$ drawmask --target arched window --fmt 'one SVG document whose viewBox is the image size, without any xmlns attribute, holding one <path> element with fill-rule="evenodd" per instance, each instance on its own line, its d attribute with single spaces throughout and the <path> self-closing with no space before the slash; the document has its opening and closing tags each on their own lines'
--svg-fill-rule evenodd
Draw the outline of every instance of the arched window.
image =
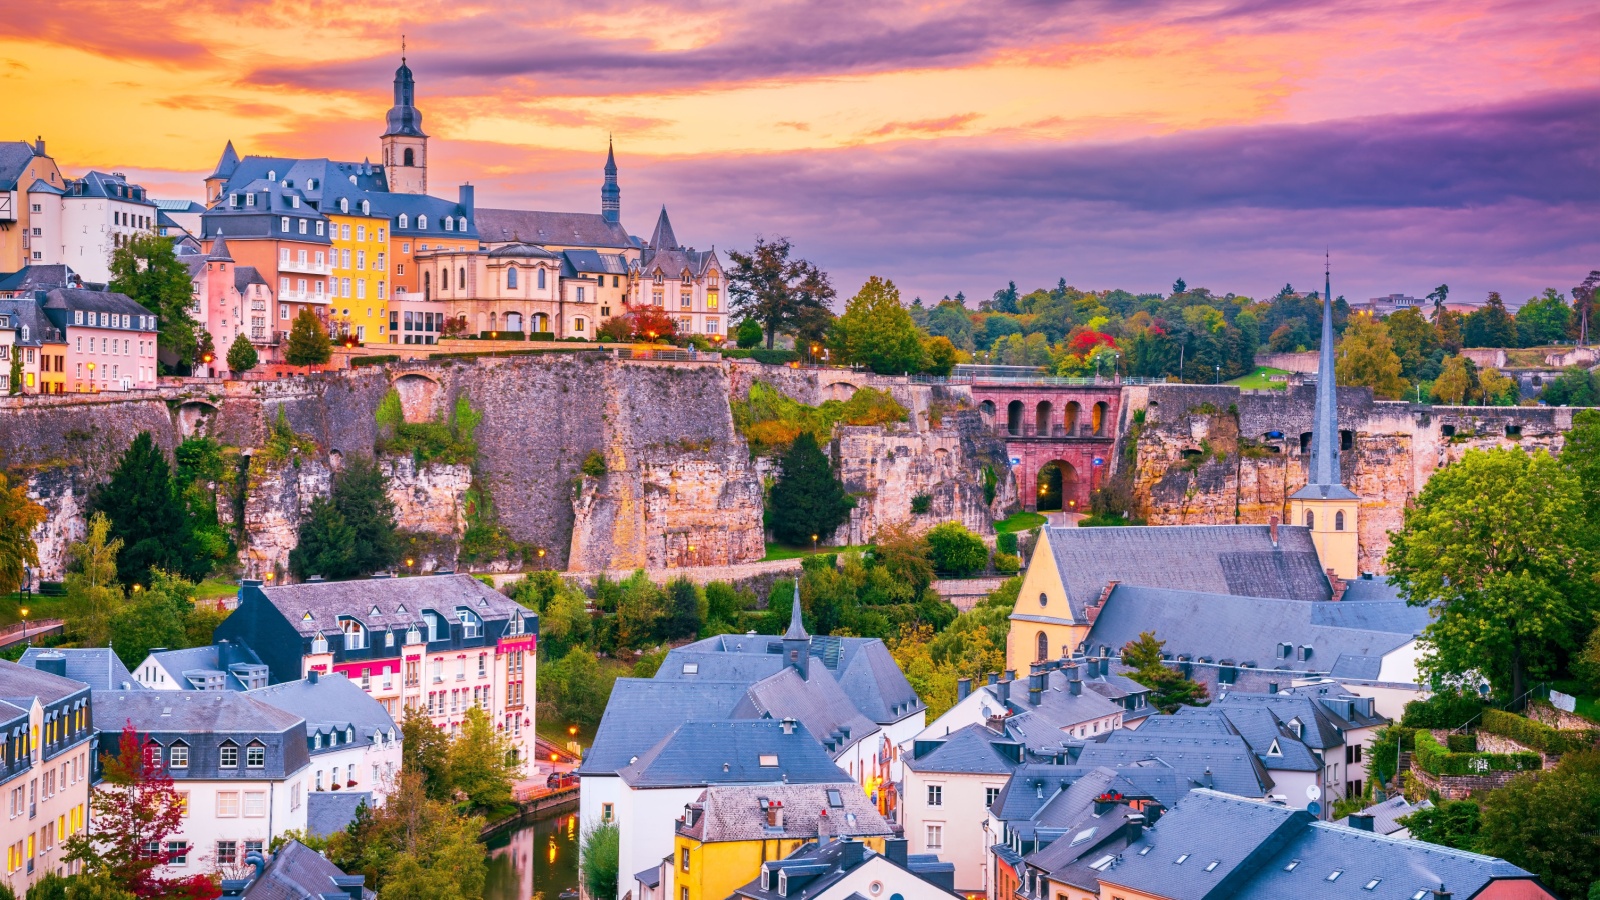
<svg viewBox="0 0 1600 900">
<path fill-rule="evenodd" d="M 426 230 L 427 226 L 427 218 L 425 214 L 417 216 L 417 228 L 420 230 Z"/>
<path fill-rule="evenodd" d="M 1042 661 L 1048 659 L 1049 655 L 1048 637 L 1043 631 L 1039 631 L 1036 637 L 1036 661 Z"/>
<path fill-rule="evenodd" d="M 409 216 L 406 214 L 401 214 L 398 218 L 397 227 L 401 229 L 409 227 Z"/>
<path fill-rule="evenodd" d="M 348 198 L 340 198 L 339 203 L 339 208 L 341 213 L 348 213 L 349 206 L 348 202 Z"/>
<path fill-rule="evenodd" d="M 348 617 L 340 617 L 340 624 L 344 636 L 344 646 L 346 650 L 353 650 L 365 648 L 366 643 L 366 629 L 358 620 Z"/>
<path fill-rule="evenodd" d="M 457 290 L 465 290 L 465 270 L 462 266 L 458 271 Z"/>
<path fill-rule="evenodd" d="M 1335 512 L 1334 527 L 1336 531 L 1343 531 L 1345 524 L 1345 517 L 1344 512 L 1341 510 Z"/>
<path fill-rule="evenodd" d="M 657 269 L 654 274 L 653 279 L 655 284 L 662 284 L 664 281 L 664 276 L 661 270 Z"/>
<path fill-rule="evenodd" d="M 450 289 L 449 270 L 445 268 L 441 270 L 441 291 L 446 291 Z"/>
<path fill-rule="evenodd" d="M 415 165 L 415 161 L 414 150 L 411 148 L 406 148 L 403 153 L 403 165 L 407 167 L 411 167 Z"/>
<path fill-rule="evenodd" d="M 363 215 L 366 215 L 370 213 L 370 201 L 366 200 L 362 200 L 360 209 Z"/>
<path fill-rule="evenodd" d="M 518 270 L 513 266 L 507 269 L 506 282 L 507 289 L 516 289 L 518 286 Z"/>
<path fill-rule="evenodd" d="M 538 269 L 537 278 L 537 287 L 541 290 L 546 288 L 546 270 L 542 267 Z"/>
<path fill-rule="evenodd" d="M 454 231 L 454 219 L 449 216 L 445 216 L 443 222 L 444 231 Z"/>
<path fill-rule="evenodd" d="M 1315 519 L 1313 510 L 1306 510 L 1305 515 L 1305 526 L 1309 529 L 1314 529 Z"/>
</svg>

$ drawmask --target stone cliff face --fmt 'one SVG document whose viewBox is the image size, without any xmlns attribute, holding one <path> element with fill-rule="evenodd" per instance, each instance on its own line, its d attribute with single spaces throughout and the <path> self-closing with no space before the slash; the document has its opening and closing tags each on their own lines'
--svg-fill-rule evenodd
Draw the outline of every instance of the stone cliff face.
<svg viewBox="0 0 1600 900">
<path fill-rule="evenodd" d="M 1231 387 L 1164 385 L 1129 389 L 1120 466 L 1129 459 L 1126 442 L 1133 441 L 1131 473 L 1136 507 L 1151 524 L 1203 524 L 1265 523 L 1271 515 L 1287 516 L 1289 495 L 1307 483 L 1308 443 L 1314 407 L 1314 386 L 1281 391 L 1243 392 Z M 1363 500 L 1359 520 L 1360 568 L 1383 572 L 1389 532 L 1402 526 L 1404 510 L 1436 468 L 1460 458 L 1468 449 L 1510 445 L 1558 450 L 1571 421 L 1571 409 L 1508 407 L 1437 407 L 1373 401 L 1367 389 L 1341 389 L 1339 395 L 1343 448 L 1340 458 L 1345 483 Z"/>
<path fill-rule="evenodd" d="M 251 459 L 246 472 L 243 497 L 243 519 L 238 552 L 241 569 L 246 576 L 261 578 L 270 572 L 282 584 L 289 570 L 289 554 L 297 544 L 298 529 L 315 498 L 327 496 L 331 489 L 332 472 L 327 463 L 314 457 L 302 458 L 297 454 L 286 460 Z M 218 503 L 219 519 L 232 525 L 232 511 L 226 501 Z"/>
<path fill-rule="evenodd" d="M 388 496 L 395 507 L 397 525 L 404 530 L 451 536 L 459 535 L 466 527 L 466 494 L 472 486 L 472 470 L 468 465 L 430 464 L 419 468 L 410 456 L 384 458 L 380 463 L 389 479 Z"/>
</svg>

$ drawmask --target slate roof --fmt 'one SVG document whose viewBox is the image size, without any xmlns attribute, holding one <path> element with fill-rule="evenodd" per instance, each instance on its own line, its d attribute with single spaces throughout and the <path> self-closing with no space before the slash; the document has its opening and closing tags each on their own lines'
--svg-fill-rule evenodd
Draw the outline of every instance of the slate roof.
<svg viewBox="0 0 1600 900">
<path fill-rule="evenodd" d="M 630 760 L 643 755 L 681 724 L 692 720 L 723 719 L 729 716 L 748 688 L 747 682 L 713 682 L 620 678 L 615 682 L 594 740 L 577 772 L 581 775 L 612 775 L 630 764 Z"/>
<path fill-rule="evenodd" d="M 617 773 L 630 786 L 637 789 L 760 783 L 834 783 L 851 780 L 802 724 L 765 720 L 693 721 L 682 724 L 633 762 Z M 776 765 L 762 765 L 762 758 L 776 756 Z"/>
<path fill-rule="evenodd" d="M 65 343 L 61 330 L 43 313 L 41 304 L 31 296 L 14 298 L 0 297 L 0 312 L 9 318 L 11 328 L 16 330 L 16 345 L 38 347 L 46 341 Z M 22 336 L 21 327 L 28 327 L 28 335 L 25 341 Z M 0 291 L 5 290 L 4 281 L 0 279 Z"/>
<path fill-rule="evenodd" d="M 62 700 L 86 690 L 86 684 L 67 677 L 60 677 L 26 665 L 0 660 L 0 699 L 26 711 L 36 698 L 43 707 Z"/>
<path fill-rule="evenodd" d="M 483 241 L 492 245 L 515 241 L 546 245 L 631 249 L 635 244 L 621 225 L 607 222 L 601 214 L 547 211 L 480 208 L 475 213 L 478 233 Z"/>
<path fill-rule="evenodd" d="M 1349 700 L 1360 700 L 1369 706 L 1372 701 L 1356 698 L 1335 684 L 1332 688 L 1321 686 L 1329 700 L 1335 701 L 1332 708 L 1312 691 L 1293 689 L 1273 694 L 1230 692 L 1219 697 L 1212 707 L 1227 710 L 1242 707 L 1269 708 L 1278 719 L 1288 725 L 1297 720 L 1302 724 L 1302 740 L 1313 749 L 1328 750 L 1345 745 L 1344 732 L 1354 728 L 1373 727 L 1388 723 L 1387 718 L 1374 714 L 1362 714 L 1359 703 L 1345 702 Z"/>
<path fill-rule="evenodd" d="M 1342 602 L 1404 602 L 1399 587 L 1388 580 L 1386 576 L 1376 575 L 1347 581 Z"/>
<path fill-rule="evenodd" d="M 64 264 L 28 265 L 15 272 L 0 277 L 0 292 L 37 291 L 46 291 L 56 288 L 79 285 L 83 282 L 70 267 Z"/>
<path fill-rule="evenodd" d="M 387 740 L 398 739 L 398 728 L 393 718 L 376 699 L 342 674 L 319 675 L 316 681 L 307 678 L 247 691 L 246 696 L 305 719 L 308 736 L 320 733 L 345 732 L 347 728 L 354 727 L 358 743 L 372 743 L 377 736 Z M 335 745 L 328 741 L 320 751 L 312 750 L 312 756 L 347 749 L 347 745 Z"/>
<path fill-rule="evenodd" d="M 1315 406 L 1307 484 L 1291 496 L 1297 498 L 1356 499 L 1356 495 L 1343 485 L 1339 456 L 1341 439 L 1338 426 L 1338 417 L 1333 318 L 1331 286 L 1326 283 L 1322 299 L 1321 336 Z"/>
<path fill-rule="evenodd" d="M 45 193 L 60 196 L 64 196 L 66 192 L 62 187 L 48 183 L 42 179 L 36 178 L 28 188 L 26 193 Z"/>
<path fill-rule="evenodd" d="M 628 275 L 628 265 L 625 257 L 620 254 L 601 253 L 594 250 L 566 250 L 561 254 L 564 260 L 563 275 L 589 274 L 598 273 L 620 275 Z"/>
<path fill-rule="evenodd" d="M 846 695 L 864 716 L 881 725 L 893 724 L 926 709 L 880 638 L 814 636 L 810 637 L 810 656 L 838 680 Z M 782 638 L 776 636 L 731 634 L 706 638 L 669 653 L 667 661 L 704 661 L 698 654 L 723 654 L 761 657 L 769 655 L 782 665 Z M 766 663 L 755 663 L 749 669 L 752 673 L 765 670 Z M 681 674 L 681 663 L 671 670 L 663 663 L 663 671 Z"/>
<path fill-rule="evenodd" d="M 803 679 L 796 668 L 786 666 L 779 672 L 750 686 L 745 696 L 734 708 L 731 716 L 736 719 L 764 717 L 773 719 L 794 718 L 806 726 L 807 730 L 824 743 L 836 758 L 858 743 L 881 730 L 878 725 L 861 715 L 844 694 L 839 684 L 826 674 L 814 673 Z"/>
<path fill-rule="evenodd" d="M 194 690 L 199 689 L 186 678 L 186 673 L 213 673 L 223 675 L 222 684 L 227 690 L 244 691 L 249 689 L 232 670 L 236 664 L 263 666 L 262 661 L 247 644 L 233 642 L 197 647 L 153 652 L 147 661 L 164 669 L 169 681 L 182 690 Z M 222 657 L 225 653 L 227 657 L 225 662 Z"/>
<path fill-rule="evenodd" d="M 234 268 L 235 289 L 243 295 L 251 285 L 271 286 L 254 266 L 242 265 Z"/>
<path fill-rule="evenodd" d="M 1299 739 L 1270 708 L 1239 704 L 1228 706 L 1219 705 L 1204 708 L 1182 707 L 1173 716 L 1153 716 L 1145 722 L 1151 734 L 1235 734 L 1242 737 L 1268 771 L 1290 771 L 1317 772 L 1322 766 L 1310 747 Z M 1140 727 L 1139 732 L 1145 732 L 1147 727 Z"/>
<path fill-rule="evenodd" d="M 1405 828 L 1398 820 L 1422 810 L 1434 808 L 1430 800 L 1425 799 L 1416 804 L 1412 804 L 1401 794 L 1361 810 L 1360 813 L 1373 816 L 1373 832 L 1379 835 L 1389 835 Z M 1338 824 L 1351 827 L 1351 816 L 1340 820 Z"/>
<path fill-rule="evenodd" d="M 221 154 L 218 162 L 210 178 L 226 178 L 231 176 L 239 164 L 240 159 L 230 140 L 229 140 Z"/>
<path fill-rule="evenodd" d="M 190 746 L 189 767 L 171 770 L 175 780 L 200 780 L 221 778 L 272 779 L 288 777 L 310 764 L 302 718 L 232 691 L 129 691 L 96 691 L 93 697 L 93 725 L 103 735 L 120 733 L 129 723 L 140 734 L 166 746 L 180 739 Z M 226 740 L 244 748 L 252 740 L 260 740 L 267 748 L 264 768 L 248 769 L 242 764 L 228 770 L 219 767 L 219 749 Z"/>
<path fill-rule="evenodd" d="M 1333 604 L 1123 585 L 1114 589 L 1084 640 L 1085 647 L 1115 651 L 1147 630 L 1166 642 L 1164 652 L 1174 659 L 1232 661 L 1225 664 L 1304 672 L 1327 672 L 1343 654 L 1383 656 L 1413 641 L 1413 634 L 1400 630 L 1413 616 L 1402 604 L 1391 604 L 1398 622 L 1385 632 L 1312 624 L 1320 606 Z M 1284 643 L 1312 648 L 1310 659 L 1282 658 L 1280 645 Z"/>
<path fill-rule="evenodd" d="M 246 900 L 330 900 L 334 898 L 349 900 L 342 881 L 348 880 L 345 873 L 320 854 L 296 840 L 291 839 L 268 860 L 261 874 L 239 896 Z M 363 888 L 362 895 L 365 900 L 375 900 L 377 895 L 371 890 Z"/>
<path fill-rule="evenodd" d="M 33 143 L 24 141 L 0 141 L 0 190 L 7 191 L 17 190 L 18 180 L 36 155 L 36 148 Z"/>
<path fill-rule="evenodd" d="M 128 182 L 125 177 L 112 173 L 90 171 L 80 178 L 66 180 L 66 195 L 76 197 L 97 197 L 154 208 L 155 204 L 148 197 L 143 187 Z"/>
<path fill-rule="evenodd" d="M 130 672 L 111 648 L 70 648 L 48 649 L 29 647 L 17 662 L 24 666 L 39 668 L 37 660 L 43 655 L 48 654 L 65 658 L 65 678 L 86 684 L 93 690 L 126 689 L 135 690 L 140 688 Z"/>
<path fill-rule="evenodd" d="M 48 310 L 74 311 L 78 310 L 125 314 L 132 316 L 151 316 L 151 312 L 125 294 L 103 291 L 58 288 L 50 290 L 44 308 Z M 136 323 L 127 330 L 148 331 L 154 329 L 140 329 Z"/>
<path fill-rule="evenodd" d="M 344 830 L 355 817 L 358 807 L 364 804 L 371 806 L 373 802 L 371 791 L 342 790 L 338 791 L 312 791 L 307 794 L 307 831 L 314 837 L 323 838 Z"/>
<path fill-rule="evenodd" d="M 654 676 L 656 680 L 734 681 L 750 684 L 769 677 L 786 667 L 782 655 L 714 652 L 691 649 L 687 647 L 670 650 Z"/>
<path fill-rule="evenodd" d="M 492 259 L 507 258 L 536 258 L 553 259 L 558 255 L 542 247 L 524 242 L 514 242 L 496 248 L 487 252 L 487 257 Z"/>
<path fill-rule="evenodd" d="M 674 234 L 665 205 L 662 205 L 655 228 L 648 245 L 650 249 L 656 252 L 681 249 Z"/>
<path fill-rule="evenodd" d="M 1352 601 L 1347 590 L 1344 600 L 1334 603 L 1318 603 L 1312 610 L 1311 623 L 1317 625 L 1412 635 L 1418 634 L 1434 620 L 1430 608 L 1414 606 L 1396 600 Z"/>
<path fill-rule="evenodd" d="M 1211 787 L 1243 797 L 1266 797 L 1274 783 L 1268 771 L 1242 736 L 1234 735 L 1205 736 L 1146 732 L 1149 722 L 1137 731 L 1121 730 L 1113 732 L 1104 742 L 1091 742 L 1084 746 L 1076 761 L 1078 765 L 1120 768 L 1150 762 L 1171 767 L 1179 777 L 1179 787 L 1205 787 L 1209 778 Z"/>
<path fill-rule="evenodd" d="M 1121 585 L 1306 601 L 1330 599 L 1332 592 L 1307 528 L 1280 526 L 1278 547 L 1272 545 L 1269 525 L 1206 525 L 1202 526 L 1142 526 L 1108 529 L 1046 526 L 1045 531 L 1075 619 L 1083 621 L 1086 607 L 1098 600 L 1107 583 L 1116 579 Z"/>
<path fill-rule="evenodd" d="M 773 872 L 770 889 L 763 889 L 761 876 L 737 889 L 730 899 L 743 897 L 752 900 L 786 900 L 799 896 L 810 898 L 828 897 L 837 900 L 865 900 L 857 893 L 843 894 L 830 890 L 848 875 L 867 866 L 872 867 L 874 879 L 892 886 L 910 874 L 921 878 L 938 889 L 953 882 L 953 864 L 941 862 L 934 854 L 909 854 L 904 868 L 868 847 L 861 847 L 861 862 L 847 869 L 840 863 L 846 842 L 831 841 L 822 844 L 804 843 L 785 859 L 765 861 L 762 867 Z M 787 872 L 788 894 L 778 893 L 779 882 L 775 873 L 781 870 Z"/>
<path fill-rule="evenodd" d="M 696 802 L 698 813 L 692 825 L 678 823 L 677 833 L 705 842 L 717 842 L 780 839 L 817 839 L 819 822 L 827 821 L 827 834 L 832 837 L 886 837 L 892 835 L 893 829 L 857 784 L 849 780 L 831 784 L 778 784 L 719 786 L 707 788 Z M 762 802 L 775 801 L 782 804 L 782 826 L 774 828 L 766 825 L 766 814 Z"/>
<path fill-rule="evenodd" d="M 1314 820 L 1308 813 L 1231 797 L 1215 791 L 1195 790 L 1182 799 L 1138 840 L 1125 850 L 1119 862 L 1100 875 L 1104 893 L 1114 893 L 1118 887 L 1175 900 L 1221 900 L 1278 900 L 1285 897 L 1315 897 L 1321 900 L 1367 900 L 1371 898 L 1407 898 L 1445 885 L 1457 897 L 1475 897 L 1495 879 L 1533 880 L 1531 873 L 1498 859 L 1416 841 L 1396 839 Z"/>
<path fill-rule="evenodd" d="M 1016 742 L 1006 736 L 998 734 L 981 724 L 971 724 L 933 741 L 916 741 L 916 747 L 922 748 L 931 743 L 935 746 L 920 753 L 903 757 L 904 765 L 914 771 L 940 773 L 1009 775 L 1020 766 L 1019 758 L 1007 753 L 1006 745 L 1014 746 Z"/>
<path fill-rule="evenodd" d="M 467 574 L 406 578 L 386 578 L 332 582 L 312 582 L 259 589 L 265 597 L 302 636 L 340 633 L 339 616 L 348 616 L 359 620 L 371 631 L 424 625 L 422 610 L 431 609 L 454 621 L 456 607 L 466 607 L 486 621 L 506 620 L 515 615 L 529 614 L 522 606 Z"/>
</svg>

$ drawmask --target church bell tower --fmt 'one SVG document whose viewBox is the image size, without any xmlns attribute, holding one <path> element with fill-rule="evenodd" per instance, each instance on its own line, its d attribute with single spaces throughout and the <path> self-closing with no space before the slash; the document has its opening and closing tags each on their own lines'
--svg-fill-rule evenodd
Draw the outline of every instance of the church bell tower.
<svg viewBox="0 0 1600 900">
<path fill-rule="evenodd" d="M 393 105 L 387 115 L 387 128 L 382 137 L 382 158 L 389 190 L 398 193 L 423 194 L 427 189 L 427 136 L 421 129 L 422 115 L 415 105 L 415 84 L 412 72 L 406 64 L 402 47 L 402 65 L 396 70 L 393 88 Z"/>
<path fill-rule="evenodd" d="M 1323 568 L 1346 580 L 1359 578 L 1358 535 L 1359 498 L 1343 484 L 1340 463 L 1341 435 L 1338 424 L 1331 283 L 1331 275 L 1325 267 L 1325 287 L 1323 299 L 1322 331 L 1308 483 L 1289 498 L 1291 523 L 1309 528 Z"/>
</svg>

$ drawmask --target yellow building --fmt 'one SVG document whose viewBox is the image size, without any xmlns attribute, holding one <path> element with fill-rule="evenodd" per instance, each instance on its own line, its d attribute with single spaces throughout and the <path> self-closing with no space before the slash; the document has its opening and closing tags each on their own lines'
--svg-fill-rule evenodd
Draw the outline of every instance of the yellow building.
<svg viewBox="0 0 1600 900">
<path fill-rule="evenodd" d="M 329 316 L 335 333 L 348 335 L 363 343 L 387 343 L 389 283 L 388 222 L 386 217 L 372 214 L 371 200 L 363 197 L 341 197 L 329 203 L 324 200 L 325 212 L 330 221 L 332 245 L 328 271 L 330 294 Z"/>
<path fill-rule="evenodd" d="M 1073 615 L 1065 583 L 1051 544 L 1052 527 L 1041 528 L 1013 610 L 1007 645 L 1006 668 L 1014 672 L 1025 672 L 1033 662 L 1073 655 L 1088 632 L 1090 624 Z"/>
<path fill-rule="evenodd" d="M 689 805 L 677 824 L 672 857 L 655 886 L 641 884 L 634 896 L 654 895 L 655 900 L 723 900 L 759 876 L 763 862 L 784 858 L 807 841 L 837 837 L 855 837 L 880 854 L 885 850 L 884 842 L 894 831 L 856 784 L 844 782 L 836 784 L 722 786 L 708 788 L 695 803 Z"/>
</svg>

